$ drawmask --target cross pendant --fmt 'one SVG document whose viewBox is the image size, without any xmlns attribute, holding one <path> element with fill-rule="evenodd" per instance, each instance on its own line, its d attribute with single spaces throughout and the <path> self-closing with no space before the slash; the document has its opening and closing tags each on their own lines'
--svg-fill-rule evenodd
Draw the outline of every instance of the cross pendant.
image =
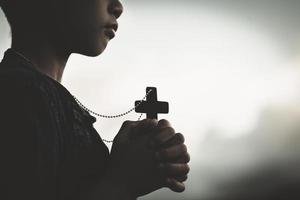
<svg viewBox="0 0 300 200">
<path fill-rule="evenodd" d="M 154 87 L 147 87 L 146 89 L 146 93 L 148 96 L 146 97 L 146 101 L 136 101 L 135 104 L 136 107 L 139 103 L 140 105 L 134 110 L 138 113 L 146 113 L 148 119 L 158 119 L 158 113 L 168 113 L 169 111 L 169 106 L 168 102 L 163 102 L 157 101 L 157 89 Z M 151 92 L 148 94 L 148 93 L 151 89 Z"/>
</svg>

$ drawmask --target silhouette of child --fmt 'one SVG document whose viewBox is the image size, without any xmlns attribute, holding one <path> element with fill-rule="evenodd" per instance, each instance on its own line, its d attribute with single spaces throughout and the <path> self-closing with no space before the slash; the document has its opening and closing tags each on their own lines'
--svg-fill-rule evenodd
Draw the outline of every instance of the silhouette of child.
<svg viewBox="0 0 300 200">
<path fill-rule="evenodd" d="M 118 27 L 117 20 L 123 12 L 122 4 L 117 0 L 0 0 L 0 5 L 6 16 L 11 27 L 12 45 L 6 52 L 0 66 L 0 86 L 1 96 L 0 101 L 1 109 L 0 118 L 1 142 L 0 195 L 2 199 L 10 200 L 14 199 L 47 200 L 92 200 L 96 199 L 111 200 L 130 200 L 152 192 L 163 187 L 167 187 L 176 192 L 182 192 L 185 188 L 183 183 L 187 178 L 189 157 L 183 135 L 175 131 L 167 120 L 155 120 L 147 119 L 140 121 L 125 121 L 115 139 L 111 154 L 92 125 L 97 120 L 78 105 L 69 92 L 60 82 L 68 59 L 72 52 L 88 56 L 98 56 L 103 52 L 110 40 L 114 37 Z"/>
</svg>

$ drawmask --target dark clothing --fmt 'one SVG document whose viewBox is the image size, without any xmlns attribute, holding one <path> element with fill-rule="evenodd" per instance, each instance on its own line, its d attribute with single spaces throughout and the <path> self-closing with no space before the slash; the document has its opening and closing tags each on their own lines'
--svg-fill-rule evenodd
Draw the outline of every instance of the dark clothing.
<svg viewBox="0 0 300 200">
<path fill-rule="evenodd" d="M 106 170 L 109 153 L 108 149 L 93 126 L 96 119 L 78 105 L 67 89 L 58 82 L 44 74 L 40 72 L 24 59 L 15 53 L 9 48 L 5 53 L 4 57 L 0 65 L 0 153 L 0 199 L 61 200 L 77 200 L 81 191 L 86 187 L 100 180 Z"/>
</svg>

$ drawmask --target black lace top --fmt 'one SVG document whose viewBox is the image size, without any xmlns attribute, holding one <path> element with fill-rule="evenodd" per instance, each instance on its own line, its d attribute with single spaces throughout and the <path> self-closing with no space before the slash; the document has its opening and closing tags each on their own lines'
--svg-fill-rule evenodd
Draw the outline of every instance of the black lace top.
<svg viewBox="0 0 300 200">
<path fill-rule="evenodd" d="M 78 105 L 67 89 L 58 82 L 40 72 L 28 63 L 21 57 L 17 55 L 9 48 L 5 54 L 0 66 L 0 174 L 0 199 L 61 200 L 74 200 L 78 199 L 81 192 L 92 184 L 100 180 L 105 172 L 109 154 L 108 149 L 93 126 L 96 119 Z"/>
</svg>

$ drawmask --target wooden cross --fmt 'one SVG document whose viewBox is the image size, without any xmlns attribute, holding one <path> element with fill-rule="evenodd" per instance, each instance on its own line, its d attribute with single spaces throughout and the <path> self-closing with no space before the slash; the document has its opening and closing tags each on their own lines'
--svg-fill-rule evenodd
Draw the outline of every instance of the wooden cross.
<svg viewBox="0 0 300 200">
<path fill-rule="evenodd" d="M 157 89 L 154 87 L 147 87 L 146 90 L 146 94 L 148 94 L 146 101 L 137 101 L 135 102 L 135 106 L 140 105 L 134 110 L 138 113 L 146 113 L 148 119 L 157 119 L 158 117 L 158 113 L 168 113 L 169 111 L 169 106 L 168 102 L 161 102 L 157 101 Z M 147 93 L 151 90 L 152 90 L 149 94 Z"/>
</svg>

